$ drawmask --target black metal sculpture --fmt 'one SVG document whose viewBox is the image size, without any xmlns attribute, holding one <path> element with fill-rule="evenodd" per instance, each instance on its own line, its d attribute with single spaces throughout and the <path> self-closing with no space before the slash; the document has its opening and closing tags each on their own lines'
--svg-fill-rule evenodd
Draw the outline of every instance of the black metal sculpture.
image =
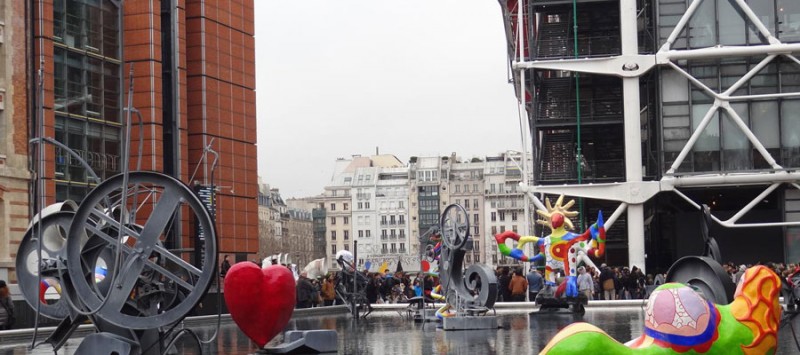
<svg viewBox="0 0 800 355">
<path fill-rule="evenodd" d="M 708 299 L 718 304 L 727 304 L 732 301 L 736 286 L 721 265 L 722 259 L 718 244 L 710 232 L 712 220 L 708 205 L 702 205 L 702 214 L 701 234 L 704 241 L 704 256 L 687 256 L 680 259 L 671 266 L 666 275 L 666 281 L 681 283 L 692 286 L 699 291 Z"/>
<path fill-rule="evenodd" d="M 469 216 L 463 206 L 452 204 L 445 208 L 440 221 L 440 226 L 443 242 L 439 264 L 439 271 L 440 283 L 450 309 L 457 316 L 482 314 L 493 308 L 497 295 L 498 287 L 497 279 L 493 270 L 484 264 L 471 264 L 464 272 L 464 260 L 470 235 Z"/>
</svg>

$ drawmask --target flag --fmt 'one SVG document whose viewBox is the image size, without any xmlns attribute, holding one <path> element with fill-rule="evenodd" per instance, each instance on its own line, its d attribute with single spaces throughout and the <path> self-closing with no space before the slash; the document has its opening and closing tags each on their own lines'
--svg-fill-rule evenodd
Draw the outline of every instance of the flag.
<svg viewBox="0 0 800 355">
<path fill-rule="evenodd" d="M 380 273 L 384 273 L 387 272 L 389 268 L 388 267 L 388 261 L 384 261 L 380 266 L 378 269 L 379 274 Z"/>
<path fill-rule="evenodd" d="M 395 273 L 403 272 L 403 269 L 401 259 L 398 259 L 398 261 Z"/>
</svg>

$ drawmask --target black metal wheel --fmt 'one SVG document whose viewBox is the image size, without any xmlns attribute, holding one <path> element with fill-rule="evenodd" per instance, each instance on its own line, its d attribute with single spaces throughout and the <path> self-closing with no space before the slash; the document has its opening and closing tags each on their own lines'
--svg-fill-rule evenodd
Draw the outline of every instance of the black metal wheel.
<svg viewBox="0 0 800 355">
<path fill-rule="evenodd" d="M 441 226 L 442 237 L 445 245 L 452 250 L 464 248 L 470 236 L 469 226 L 469 216 L 463 206 L 456 204 L 452 204 L 446 207 L 442 215 L 440 224 Z"/>
<path fill-rule="evenodd" d="M 214 223 L 208 211 L 194 192 L 182 182 L 166 175 L 152 172 L 134 172 L 129 174 L 124 196 L 123 189 L 124 175 L 117 175 L 100 184 L 86 196 L 77 211 L 70 227 L 66 245 L 67 255 L 66 263 L 75 298 L 84 312 L 95 312 L 100 317 L 115 325 L 130 329 L 149 329 L 166 326 L 179 321 L 197 305 L 206 292 L 216 274 L 217 244 Z M 196 246 L 199 253 L 168 250 L 165 246 L 171 241 L 202 234 L 202 247 Z M 198 227 L 192 227 L 194 221 Z"/>
<path fill-rule="evenodd" d="M 717 304 L 726 305 L 732 301 L 736 286 L 720 264 L 710 257 L 687 256 L 680 259 L 673 264 L 668 271 L 666 277 L 666 282 L 675 282 L 685 284 L 694 288 L 704 296 L 708 300 Z"/>
</svg>

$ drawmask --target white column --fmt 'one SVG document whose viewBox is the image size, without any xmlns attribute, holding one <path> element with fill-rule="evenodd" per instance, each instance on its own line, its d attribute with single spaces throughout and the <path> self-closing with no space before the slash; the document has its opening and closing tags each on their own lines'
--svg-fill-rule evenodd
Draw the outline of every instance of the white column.
<svg viewBox="0 0 800 355">
<path fill-rule="evenodd" d="M 625 160 L 626 178 L 628 182 L 642 182 L 642 164 L 639 83 L 639 77 L 623 78 L 624 116 L 625 148 Z M 627 211 L 628 237 L 628 248 L 629 266 L 635 265 L 645 271 L 644 223 L 643 204 L 630 204 Z M 636 0 L 620 0 L 621 46 L 622 55 L 638 55 L 637 23 Z"/>
</svg>

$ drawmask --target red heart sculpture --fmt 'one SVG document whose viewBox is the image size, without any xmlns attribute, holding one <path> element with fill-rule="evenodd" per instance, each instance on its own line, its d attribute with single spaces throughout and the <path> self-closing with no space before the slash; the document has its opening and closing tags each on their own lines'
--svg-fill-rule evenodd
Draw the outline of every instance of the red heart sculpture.
<svg viewBox="0 0 800 355">
<path fill-rule="evenodd" d="M 224 298 L 232 318 L 243 332 L 261 348 L 285 328 L 291 318 L 296 302 L 296 285 L 292 272 L 284 266 L 278 265 L 271 265 L 264 269 L 251 262 L 240 262 L 230 268 L 224 280 Z"/>
</svg>

